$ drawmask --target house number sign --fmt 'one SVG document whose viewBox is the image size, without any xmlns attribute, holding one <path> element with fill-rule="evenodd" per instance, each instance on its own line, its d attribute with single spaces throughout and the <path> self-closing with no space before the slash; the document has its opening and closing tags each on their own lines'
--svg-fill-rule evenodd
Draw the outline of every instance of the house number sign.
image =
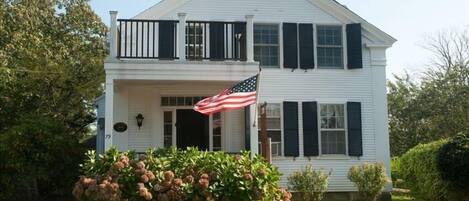
<svg viewBox="0 0 469 201">
<path fill-rule="evenodd" d="M 116 132 L 124 132 L 126 131 L 128 126 L 127 125 L 127 124 L 123 122 L 119 122 L 115 124 L 114 125 L 113 127 Z"/>
</svg>

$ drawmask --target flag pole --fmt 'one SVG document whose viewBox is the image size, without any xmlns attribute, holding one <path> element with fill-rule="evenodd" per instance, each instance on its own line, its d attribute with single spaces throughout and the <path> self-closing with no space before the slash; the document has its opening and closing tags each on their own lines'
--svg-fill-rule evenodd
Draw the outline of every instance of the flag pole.
<svg viewBox="0 0 469 201">
<path fill-rule="evenodd" d="M 260 93 L 259 88 L 260 84 L 260 80 L 262 69 L 259 64 L 259 71 L 257 76 L 256 85 L 256 98 L 255 109 L 253 125 L 251 126 L 256 127 L 257 121 L 258 121 L 257 114 L 258 110 L 259 94 Z"/>
</svg>

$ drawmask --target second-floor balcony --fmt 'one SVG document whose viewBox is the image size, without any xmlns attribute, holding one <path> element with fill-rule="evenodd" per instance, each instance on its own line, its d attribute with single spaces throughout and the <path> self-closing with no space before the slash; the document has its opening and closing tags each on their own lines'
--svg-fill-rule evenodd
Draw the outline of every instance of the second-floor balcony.
<svg viewBox="0 0 469 201">
<path fill-rule="evenodd" d="M 245 21 L 235 21 L 231 22 L 215 21 L 203 21 L 185 20 L 185 14 L 179 14 L 179 20 L 128 19 L 119 19 L 111 14 L 111 51 L 111 57 L 128 60 L 135 59 L 169 60 L 190 61 L 253 61 L 252 28 L 252 17 L 247 16 Z"/>
</svg>

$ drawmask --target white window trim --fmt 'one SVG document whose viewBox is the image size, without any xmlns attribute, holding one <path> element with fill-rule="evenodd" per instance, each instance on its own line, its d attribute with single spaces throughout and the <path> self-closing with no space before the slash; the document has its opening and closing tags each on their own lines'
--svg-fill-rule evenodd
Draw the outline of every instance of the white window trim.
<svg viewBox="0 0 469 201">
<path fill-rule="evenodd" d="M 318 134 L 318 148 L 319 154 L 318 158 L 324 157 L 327 158 L 347 158 L 349 157 L 348 148 L 348 121 L 347 116 L 348 118 L 347 107 L 347 103 L 345 102 L 317 102 L 317 112 Z M 329 105 L 331 104 L 339 104 L 344 105 L 344 115 L 345 145 L 345 154 L 322 154 L 322 147 L 321 130 L 322 132 L 321 123 L 321 114 L 320 116 L 321 110 L 321 105 Z M 327 129 L 330 130 L 338 130 L 336 129 Z M 339 130 L 342 131 L 342 129 Z"/>
<path fill-rule="evenodd" d="M 318 23 L 313 25 L 314 27 L 314 37 L 313 35 L 314 41 L 314 53 L 315 69 L 322 70 L 346 70 L 347 68 L 346 59 L 347 61 L 347 55 L 346 36 L 346 24 L 328 23 Z M 319 66 L 318 61 L 318 54 L 317 56 L 318 48 L 318 43 L 317 39 L 318 35 L 318 26 L 340 26 L 342 29 L 342 48 L 343 68 L 339 68 L 341 66 L 336 66 L 337 68 L 333 67 L 324 67 Z"/>
<path fill-rule="evenodd" d="M 264 69 L 283 69 L 283 26 L 282 28 L 283 23 L 273 22 L 256 22 L 255 24 L 254 22 L 254 27 L 257 25 L 268 25 L 277 26 L 278 30 L 278 40 L 277 47 L 279 48 L 278 51 L 278 66 L 262 66 L 264 71 Z M 275 45 L 261 44 L 261 46 L 266 47 L 275 47 Z M 253 38 L 253 49 L 255 49 L 256 44 Z"/>
</svg>

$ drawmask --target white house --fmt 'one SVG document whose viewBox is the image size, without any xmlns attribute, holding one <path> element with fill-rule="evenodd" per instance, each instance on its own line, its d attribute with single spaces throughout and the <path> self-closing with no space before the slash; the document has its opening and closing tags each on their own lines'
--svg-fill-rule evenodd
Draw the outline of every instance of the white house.
<svg viewBox="0 0 469 201">
<path fill-rule="evenodd" d="M 192 106 L 204 97 L 211 96 L 232 85 L 256 74 L 262 68 L 258 93 L 260 103 L 268 102 L 268 133 L 272 140 L 273 163 L 285 176 L 281 182 L 285 186 L 287 176 L 309 164 L 318 169 L 332 170 L 329 192 L 352 192 L 357 190 L 346 176 L 350 166 L 368 162 L 383 161 L 389 171 L 390 159 L 387 120 L 386 81 L 386 49 L 392 46 L 394 39 L 334 0 L 164 0 L 130 19 L 118 19 L 116 11 L 111 11 L 110 56 L 105 63 L 106 79 L 105 104 L 105 149 L 115 146 L 122 150 L 134 150 L 142 152 L 149 148 L 196 146 L 211 151 L 219 150 L 236 153 L 242 150 L 251 150 L 254 154 L 259 151 L 258 128 L 254 125 L 255 105 L 243 110 L 224 112 L 206 117 L 192 110 Z M 139 127 L 137 117 L 140 113 L 143 120 Z"/>
</svg>

